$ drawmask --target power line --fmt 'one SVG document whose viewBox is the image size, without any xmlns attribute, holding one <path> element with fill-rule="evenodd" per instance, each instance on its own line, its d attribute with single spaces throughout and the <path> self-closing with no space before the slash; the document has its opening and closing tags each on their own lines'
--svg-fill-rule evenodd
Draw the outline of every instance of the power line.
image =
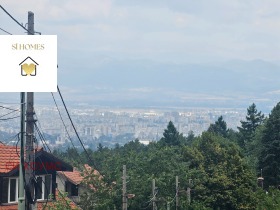
<svg viewBox="0 0 280 210">
<path fill-rule="evenodd" d="M 34 125 L 39 136 L 39 138 L 41 141 L 44 147 L 45 146 L 48 150 L 51 155 L 52 153 L 52 152 L 47 144 L 46 140 L 43 135 L 36 123 L 34 123 Z M 57 187 L 58 192 L 62 195 L 61 196 L 66 203 L 67 203 L 68 207 L 69 207 L 69 206 L 63 195 L 59 189 Z M 45 171 L 47 172 L 45 173 L 48 173 L 39 155 L 38 157 L 41 162 L 42 166 L 43 166 Z M 57 174 L 61 182 L 64 186 L 65 188 L 65 184 L 59 174 Z M 43 209 L 45 209 L 48 202 L 48 198 L 47 201 L 44 205 Z M 37 120 L 37 122 L 39 122 L 36 113 L 35 113 Z M 65 176 L 64 172 L 62 171 L 61 171 L 63 174 Z"/>
<path fill-rule="evenodd" d="M 13 35 L 11 33 L 7 31 L 0 27 L 0 30 L 10 35 Z"/>
<path fill-rule="evenodd" d="M 23 103 L 13 102 L 8 103 L 6 102 L 0 101 L 0 104 L 10 104 L 8 105 L 12 104 L 21 105 Z"/>
<path fill-rule="evenodd" d="M 26 31 L 31 34 L 34 35 L 34 33 L 32 33 L 26 28 L 15 19 L 4 7 L 3 8 L 1 4 L 0 7 L 11 19 L 12 19 L 21 27 Z"/>
<path fill-rule="evenodd" d="M 14 111 L 20 111 L 18 109 L 14 109 L 0 105 L 0 108 L 6 109 Z"/>
<path fill-rule="evenodd" d="M 47 144 L 46 140 L 43 135 L 36 123 L 34 123 L 36 129 L 38 134 L 39 134 L 39 137 L 44 147 L 44 145 L 45 145 L 49 152 L 50 153 L 52 154 L 52 152 Z M 67 203 L 68 207 L 70 207 L 70 206 L 66 200 L 62 192 L 57 188 L 58 192 L 62 195 L 61 196 L 66 203 Z M 66 187 L 65 184 L 62 179 L 59 173 L 57 173 L 58 176 L 61 182 L 64 186 L 65 187 Z M 39 160 L 40 160 L 42 165 L 43 165 L 44 169 L 46 172 L 47 173 L 48 173 L 40 157 L 41 156 L 38 156 Z M 48 199 L 47 201 L 44 205 L 43 209 L 45 209 L 47 205 Z M 64 172 L 62 171 L 61 171 L 64 176 L 65 176 Z M 38 119 L 37 115 L 36 117 L 37 118 L 37 122 L 39 122 Z M 36 112 L 35 114 L 36 115 Z"/>
<path fill-rule="evenodd" d="M 50 152 L 51 153 L 52 153 L 46 142 L 46 139 L 43 133 L 43 131 L 41 132 L 37 124 L 35 122 L 34 124 L 35 128 L 39 136 L 45 143 L 45 147 L 47 147 Z M 40 123 L 37 115 L 35 110 L 34 109 L 34 114 L 36 117 L 36 122 L 38 122 L 38 123 L 42 130 L 42 127 Z M 44 144 L 42 141 L 43 145 L 44 147 Z"/>
<path fill-rule="evenodd" d="M 34 123 L 35 128 L 39 136 L 39 137 L 41 140 L 44 148 L 47 148 L 50 152 L 51 154 L 51 151 L 47 144 L 45 139 L 38 127 L 36 123 Z"/>
<path fill-rule="evenodd" d="M 18 118 L 21 116 L 16 116 L 14 117 L 7 118 L 3 119 L 0 119 L 0 121 L 4 121 L 13 119 Z"/>
<path fill-rule="evenodd" d="M 15 110 L 13 111 L 12 111 L 1 116 L 0 115 L 0 119 L 3 118 L 3 117 L 13 113 L 17 111 L 18 111 L 20 110 Z"/>
<path fill-rule="evenodd" d="M 92 160 L 90 156 L 85 148 L 85 147 L 82 141 L 79 136 L 78 131 L 77 133 L 76 127 L 75 127 L 70 115 L 65 103 L 59 88 L 57 85 L 57 89 L 61 99 L 64 107 L 67 113 L 67 114 L 72 126 L 79 141 L 82 146 L 83 149 L 87 156 L 89 160 L 93 165 L 95 168 L 96 169 L 97 169 L 95 164 Z"/>
<path fill-rule="evenodd" d="M 57 103 L 53 94 L 54 93 L 51 93 L 55 104 L 58 111 L 59 115 L 64 127 L 68 137 L 72 145 L 75 150 L 75 151 L 78 155 L 79 153 L 76 148 L 73 142 L 71 137 L 70 136 L 69 131 L 68 133 L 67 127 L 62 117 L 62 115 L 58 107 Z M 82 164 L 83 162 L 80 156 L 78 156 L 81 162 Z"/>
</svg>

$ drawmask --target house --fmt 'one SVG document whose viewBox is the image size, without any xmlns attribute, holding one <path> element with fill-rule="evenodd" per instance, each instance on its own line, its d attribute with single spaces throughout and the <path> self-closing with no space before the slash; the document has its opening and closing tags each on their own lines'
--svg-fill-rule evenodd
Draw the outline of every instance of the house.
<svg viewBox="0 0 280 210">
<path fill-rule="evenodd" d="M 56 199 L 58 194 L 57 187 L 57 180 L 56 171 L 74 171 L 72 166 L 40 148 L 35 151 L 35 160 L 33 165 L 35 173 L 36 180 L 40 190 L 37 195 L 37 203 L 38 209 L 42 209 L 47 201 L 49 206 Z M 0 210 L 10 210 L 17 209 L 19 181 L 19 154 L 20 148 L 14 146 L 10 146 L 0 143 Z M 25 164 L 25 168 L 31 166 L 29 165 Z M 50 195 L 52 195 L 52 199 L 50 199 Z"/>
<path fill-rule="evenodd" d="M 58 185 L 58 189 L 61 191 L 67 192 L 68 197 L 76 203 L 80 203 L 80 195 L 82 195 L 85 191 L 87 187 L 83 181 L 87 175 L 92 174 L 96 175 L 100 180 L 101 176 L 100 174 L 97 170 L 93 170 L 88 164 L 85 164 L 82 172 L 76 168 L 73 169 L 73 172 L 67 171 L 58 171 L 56 176 L 60 177 L 57 181 Z M 95 187 L 91 186 L 90 187 L 94 189 L 94 188 Z"/>
</svg>

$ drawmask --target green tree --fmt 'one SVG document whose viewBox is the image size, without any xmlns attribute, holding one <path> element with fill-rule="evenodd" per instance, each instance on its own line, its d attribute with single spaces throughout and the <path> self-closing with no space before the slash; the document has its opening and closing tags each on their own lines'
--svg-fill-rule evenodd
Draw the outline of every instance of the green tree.
<svg viewBox="0 0 280 210">
<path fill-rule="evenodd" d="M 184 144 L 188 145 L 191 145 L 192 143 L 195 139 L 195 135 L 193 131 L 191 131 L 193 130 L 189 131 L 187 137 L 184 139 L 186 139 L 186 143 Z"/>
<path fill-rule="evenodd" d="M 241 123 L 241 127 L 238 127 L 238 129 L 241 135 L 239 143 L 240 146 L 242 147 L 246 146 L 247 143 L 252 141 L 256 130 L 258 126 L 263 124 L 265 117 L 264 119 L 264 114 L 262 114 L 260 110 L 259 113 L 257 109 L 256 110 L 256 106 L 253 102 L 253 104 L 247 108 L 247 112 L 246 121 L 240 121 Z"/>
<path fill-rule="evenodd" d="M 189 175 L 193 179 L 194 185 L 194 190 L 195 194 L 193 196 L 194 201 L 199 202 L 212 209 L 255 209 L 255 200 L 252 192 L 255 187 L 255 179 L 252 172 L 249 167 L 245 162 L 238 148 L 234 143 L 227 141 L 222 137 L 206 131 L 202 136 L 195 141 L 192 147 L 185 149 L 185 157 L 189 162 Z"/>
<path fill-rule="evenodd" d="M 262 147 L 260 152 L 259 165 L 259 169 L 262 169 L 263 173 L 264 181 L 265 186 L 278 186 L 280 183 L 280 127 L 280 103 L 278 103 L 272 110 L 265 124 L 262 137 L 261 139 Z"/>
<path fill-rule="evenodd" d="M 43 209 L 52 210 L 78 210 L 78 208 L 77 208 L 72 205 L 71 204 L 71 200 L 67 197 L 67 193 L 64 193 L 58 192 L 58 196 L 54 202 L 51 202 L 49 203 L 45 206 L 43 206 Z"/>
<path fill-rule="evenodd" d="M 115 192 L 115 184 L 112 184 L 108 185 L 108 184 L 104 182 L 103 178 L 100 174 L 96 173 L 95 174 L 93 169 L 92 171 L 86 171 L 83 173 L 84 177 L 83 184 L 86 188 L 82 194 L 81 195 L 81 199 L 80 206 L 85 210 L 92 210 L 90 209 L 101 210 L 114 209 L 116 203 L 121 204 L 117 200 Z"/>
<path fill-rule="evenodd" d="M 164 130 L 163 137 L 160 141 L 165 145 L 170 146 L 176 146 L 180 144 L 180 135 L 176 128 L 175 127 L 172 121 L 170 121 L 167 127 L 168 128 Z M 182 136 L 181 137 L 182 139 Z"/>
<path fill-rule="evenodd" d="M 222 116 L 220 116 L 217 121 L 216 120 L 214 124 L 210 124 L 209 128 L 208 129 L 209 132 L 214 133 L 221 136 L 226 138 L 228 133 L 227 125 L 225 121 L 224 121 Z"/>
<path fill-rule="evenodd" d="M 270 187 L 267 191 L 261 190 L 263 189 L 258 189 L 257 193 L 256 191 L 256 196 L 258 201 L 257 202 L 257 210 L 266 210 L 264 209 L 271 210 L 279 210 L 280 208 L 280 193 L 279 189 Z"/>
</svg>

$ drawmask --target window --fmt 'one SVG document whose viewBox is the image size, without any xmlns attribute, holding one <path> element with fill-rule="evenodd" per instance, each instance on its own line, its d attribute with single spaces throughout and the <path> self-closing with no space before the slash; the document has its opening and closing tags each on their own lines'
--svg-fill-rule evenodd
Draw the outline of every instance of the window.
<svg viewBox="0 0 280 210">
<path fill-rule="evenodd" d="M 3 178 L 2 187 L 2 198 L 1 202 L 4 203 L 8 203 L 9 186 L 9 178 Z"/>
<path fill-rule="evenodd" d="M 17 202 L 18 200 L 18 178 L 3 178 L 2 198 L 2 203 L 8 203 Z"/>
<path fill-rule="evenodd" d="M 78 196 L 78 189 L 79 185 L 76 185 L 68 181 L 66 181 L 65 184 L 65 192 L 69 193 L 68 194 L 68 196 Z"/>
<path fill-rule="evenodd" d="M 37 183 L 39 188 L 38 193 L 37 199 L 39 200 L 43 200 L 48 199 L 48 197 L 51 193 L 51 175 L 45 175 L 37 177 Z"/>
<path fill-rule="evenodd" d="M 2 189 L 0 189 L 2 192 L 2 197 L 1 202 L 4 203 L 9 203 L 18 202 L 18 196 L 19 178 L 17 177 L 9 177 L 11 178 L 6 177 L 4 179 L 3 177 Z M 46 175 L 38 176 L 36 177 L 38 186 L 39 187 L 37 199 L 40 200 L 46 200 L 51 193 L 51 175 L 50 174 Z"/>
<path fill-rule="evenodd" d="M 16 178 L 10 178 L 9 181 L 10 181 L 9 186 L 9 202 L 16 202 L 18 198 L 18 179 Z"/>
<path fill-rule="evenodd" d="M 52 195 L 51 186 L 51 175 L 46 175 L 45 178 L 45 185 L 44 192 L 45 190 L 44 199 L 48 199 L 48 197 L 51 193 Z"/>
<path fill-rule="evenodd" d="M 71 196 L 78 196 L 78 185 L 76 185 L 72 184 L 71 189 Z"/>
</svg>

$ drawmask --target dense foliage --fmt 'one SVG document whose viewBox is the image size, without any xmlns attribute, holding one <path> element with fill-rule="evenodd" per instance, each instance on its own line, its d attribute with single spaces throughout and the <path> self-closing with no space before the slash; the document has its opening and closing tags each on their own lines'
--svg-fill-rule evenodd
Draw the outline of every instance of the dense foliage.
<svg viewBox="0 0 280 210">
<path fill-rule="evenodd" d="M 122 167 L 126 164 L 127 172 L 127 193 L 136 195 L 128 200 L 128 209 L 152 209 L 152 180 L 155 180 L 157 192 L 156 197 L 157 210 L 166 209 L 169 204 L 170 209 L 175 209 L 175 196 L 178 192 L 179 202 L 179 209 L 259 209 L 280 209 L 280 192 L 278 188 L 280 181 L 280 102 L 272 111 L 267 120 L 261 112 L 257 111 L 255 103 L 247 109 L 246 121 L 241 121 L 241 125 L 236 132 L 228 128 L 222 116 L 201 135 L 195 137 L 191 131 L 187 137 L 180 134 L 172 122 L 168 123 L 167 127 L 163 132 L 163 137 L 157 142 L 152 142 L 146 146 L 140 143 L 136 138 L 123 146 L 116 145 L 115 149 L 110 149 L 99 144 L 98 151 L 87 150 L 102 176 L 102 180 L 92 176 L 87 179 L 88 190 L 81 196 L 83 209 L 121 209 L 122 203 Z M 88 162 L 85 153 L 78 154 L 76 150 L 69 149 L 65 152 L 56 151 L 55 154 L 77 166 Z M 256 182 L 263 171 L 264 185 Z M 179 187 L 176 192 L 175 176 L 179 176 Z M 96 186 L 93 190 L 91 186 Z"/>
<path fill-rule="evenodd" d="M 265 177 L 265 186 L 272 186 L 276 187 L 280 186 L 280 103 L 278 103 L 273 109 L 266 123 L 261 140 L 262 145 L 259 164 L 259 169 L 262 169 L 264 177 Z"/>
</svg>

